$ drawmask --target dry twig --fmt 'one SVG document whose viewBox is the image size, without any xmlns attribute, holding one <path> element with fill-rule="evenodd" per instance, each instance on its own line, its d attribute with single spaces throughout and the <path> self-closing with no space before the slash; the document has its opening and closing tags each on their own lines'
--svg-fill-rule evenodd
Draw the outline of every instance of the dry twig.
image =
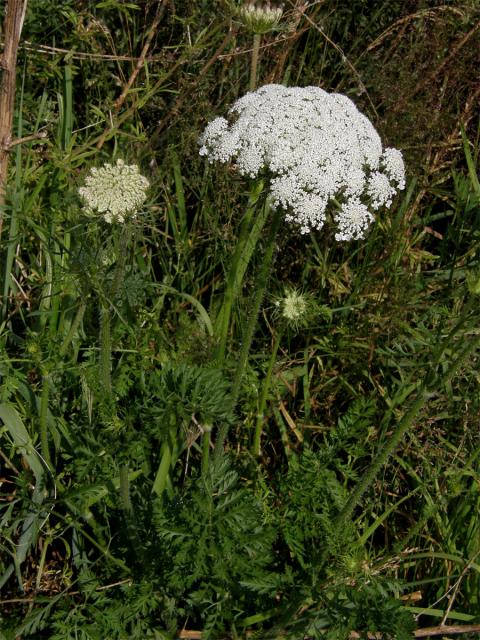
<svg viewBox="0 0 480 640">
<path fill-rule="evenodd" d="M 5 44 L 2 58 L 0 64 L 2 71 L 2 77 L 0 85 L 0 212 L 0 240 L 2 232 L 4 215 L 5 195 L 8 169 L 9 153 L 11 146 L 12 126 L 13 122 L 16 80 L 16 68 L 19 43 L 27 6 L 27 0 L 7 0 L 4 24 Z"/>
</svg>

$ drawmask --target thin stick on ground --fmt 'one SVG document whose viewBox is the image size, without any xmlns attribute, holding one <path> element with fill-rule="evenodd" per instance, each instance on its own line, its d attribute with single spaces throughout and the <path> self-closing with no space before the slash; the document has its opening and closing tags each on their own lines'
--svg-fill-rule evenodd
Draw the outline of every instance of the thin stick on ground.
<svg viewBox="0 0 480 640">
<path fill-rule="evenodd" d="M 457 635 L 469 633 L 476 633 L 480 632 L 480 624 L 474 624 L 472 625 L 447 626 L 443 625 L 419 629 L 414 632 L 413 637 L 418 638 L 425 638 L 431 636 L 450 635 Z M 183 640 L 201 640 L 203 636 L 202 632 L 193 630 L 181 630 L 177 637 Z M 379 632 L 375 634 L 368 634 L 369 640 L 382 640 L 385 636 Z M 351 632 L 349 638 L 351 640 L 358 640 L 361 636 L 356 632 Z M 246 636 L 248 637 L 252 635 L 252 632 L 247 631 Z"/>
</svg>

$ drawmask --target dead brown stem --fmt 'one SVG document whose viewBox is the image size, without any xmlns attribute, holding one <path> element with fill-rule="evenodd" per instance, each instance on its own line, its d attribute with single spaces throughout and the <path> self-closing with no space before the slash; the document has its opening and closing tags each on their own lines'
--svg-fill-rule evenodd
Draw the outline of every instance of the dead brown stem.
<svg viewBox="0 0 480 640">
<path fill-rule="evenodd" d="M 15 103 L 16 69 L 18 48 L 27 6 L 27 0 L 7 0 L 4 24 L 4 49 L 0 64 L 2 75 L 0 86 L 0 240 L 3 226 L 6 188 L 9 156 L 9 151 L 11 147 L 12 128 Z"/>
<path fill-rule="evenodd" d="M 441 625 L 439 626 L 420 629 L 414 632 L 414 638 L 425 638 L 429 636 L 450 635 L 448 634 L 456 635 L 480 632 L 480 625 L 477 624 L 473 625 L 467 625 L 451 626 Z M 183 630 L 179 632 L 178 637 L 183 640 L 201 640 L 203 634 L 199 631 L 189 630 Z M 380 633 L 373 634 L 368 634 L 369 640 L 381 640 L 385 637 Z M 361 637 L 358 633 L 352 632 L 349 637 L 352 640 L 356 640 Z M 250 634 L 247 631 L 247 638 Z"/>
</svg>

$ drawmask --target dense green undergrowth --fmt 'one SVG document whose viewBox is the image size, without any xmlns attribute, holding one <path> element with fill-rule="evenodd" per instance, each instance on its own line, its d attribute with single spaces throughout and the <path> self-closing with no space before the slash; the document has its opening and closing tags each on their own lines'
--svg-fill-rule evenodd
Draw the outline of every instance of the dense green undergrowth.
<svg viewBox="0 0 480 640">
<path fill-rule="evenodd" d="M 475 2 L 287 2 L 277 30 L 261 35 L 257 84 L 313 85 L 347 94 L 372 121 L 387 144 L 402 149 L 407 167 L 408 185 L 389 211 L 381 213 L 364 240 L 338 244 L 330 231 L 299 235 L 284 223 L 275 240 L 272 269 L 245 364 L 238 375 L 259 272 L 268 251 L 270 222 L 264 182 L 242 180 L 232 167 L 208 165 L 198 154 L 198 137 L 208 122 L 249 89 L 254 39 L 226 1 L 152 2 L 30 0 L 19 55 L 14 138 L 43 134 L 12 148 L 1 245 L 0 372 L 1 499 L 0 508 L 0 639 L 221 638 L 366 638 L 377 631 L 385 638 L 411 639 L 416 628 L 480 625 L 480 505 L 478 323 L 480 216 L 478 87 L 479 11 Z M 90 168 L 121 159 L 138 166 L 151 185 L 141 214 L 124 225 L 112 225 L 85 215 L 78 192 Z M 310 311 L 303 322 L 285 323 L 282 302 L 293 291 L 306 297 Z M 118 101 L 146 44 L 149 48 L 122 103 Z"/>
</svg>

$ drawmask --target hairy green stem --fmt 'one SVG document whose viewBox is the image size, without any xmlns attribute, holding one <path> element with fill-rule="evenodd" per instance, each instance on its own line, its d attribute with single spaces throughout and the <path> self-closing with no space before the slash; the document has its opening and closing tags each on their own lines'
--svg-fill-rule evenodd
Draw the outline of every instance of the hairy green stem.
<svg viewBox="0 0 480 640">
<path fill-rule="evenodd" d="M 277 332 L 272 349 L 267 372 L 262 388 L 257 417 L 252 452 L 254 456 L 260 456 L 261 448 L 261 436 L 265 417 L 264 415 L 266 404 L 267 396 L 270 389 L 273 370 L 275 364 L 276 358 L 283 333 L 282 330 Z"/>
<path fill-rule="evenodd" d="M 127 516 L 133 516 L 133 506 L 131 501 L 130 492 L 129 467 L 125 464 L 121 464 L 119 470 L 120 492 L 123 508 Z"/>
<path fill-rule="evenodd" d="M 244 251 L 248 233 L 253 215 L 255 206 L 248 207 L 248 208 L 242 223 L 238 240 L 233 257 L 227 280 L 223 303 L 220 312 L 218 320 L 220 325 L 219 330 L 219 342 L 216 353 L 216 357 L 220 362 L 224 361 L 229 327 L 232 308 L 235 295 L 235 282 L 238 271 L 238 266 Z"/>
<path fill-rule="evenodd" d="M 259 313 L 265 292 L 267 284 L 274 252 L 276 236 L 282 219 L 282 211 L 275 208 L 266 247 L 261 267 L 258 275 L 248 321 L 242 337 L 242 345 L 237 365 L 234 376 L 232 394 L 229 409 L 233 412 L 237 404 L 240 393 L 242 379 L 247 363 Z M 220 427 L 215 446 L 214 456 L 217 460 L 223 453 L 223 447 L 228 431 L 229 426 L 226 422 Z"/>
<path fill-rule="evenodd" d="M 210 430 L 206 430 L 203 435 L 202 442 L 202 462 L 201 467 L 202 477 L 204 477 L 208 471 L 209 467 L 209 456 L 210 450 L 211 434 Z"/>
<path fill-rule="evenodd" d="M 398 424 L 393 433 L 377 453 L 375 458 L 356 486 L 338 517 L 336 525 L 338 530 L 341 531 L 365 492 L 374 481 L 378 473 L 404 436 L 407 431 L 411 426 L 416 416 L 427 400 L 432 394 L 422 388 L 418 393 L 416 398 L 411 405 Z"/>
<path fill-rule="evenodd" d="M 417 396 L 397 425 L 393 433 L 377 453 L 371 465 L 361 478 L 350 497 L 337 518 L 336 526 L 338 531 L 342 530 L 366 491 L 372 484 L 389 457 L 394 451 L 412 424 L 419 412 L 430 397 L 435 394 L 435 388 L 441 384 L 449 381 L 480 343 L 480 334 L 466 345 L 445 373 L 437 375 L 430 384 L 425 382 L 419 390 Z"/>
<path fill-rule="evenodd" d="M 135 562 L 138 567 L 141 562 L 139 551 L 143 547 L 138 535 L 135 519 L 135 515 L 130 493 L 130 476 L 128 464 L 120 464 L 119 469 L 119 490 L 127 536 Z"/>
<path fill-rule="evenodd" d="M 105 399 L 109 403 L 112 399 L 111 365 L 111 334 L 110 313 L 110 309 L 105 302 L 102 302 L 100 310 L 100 367 L 100 379 Z"/>
<path fill-rule="evenodd" d="M 51 471 L 53 469 L 50 456 L 48 436 L 48 428 L 47 421 L 49 401 L 50 383 L 50 375 L 46 373 L 43 377 L 43 387 L 40 402 L 39 422 L 40 432 L 40 439 L 42 456 L 46 464 Z"/>
<path fill-rule="evenodd" d="M 86 303 L 82 302 L 77 310 L 76 314 L 72 322 L 69 330 L 62 343 L 60 347 L 59 354 L 62 358 L 66 353 L 68 348 L 74 337 L 83 318 L 84 314 L 86 310 Z"/>
<path fill-rule="evenodd" d="M 43 376 L 43 385 L 40 403 L 39 421 L 42 456 L 50 469 L 53 470 L 50 454 L 49 446 L 48 427 L 47 421 L 50 393 L 51 381 L 49 373 Z M 86 308 L 86 304 L 82 303 L 79 308 L 69 330 L 61 345 L 58 353 L 60 358 L 64 356 L 72 339 L 75 334 L 82 319 Z M 50 333 L 53 333 L 52 326 L 56 326 L 57 316 L 50 316 L 50 318 L 54 317 L 54 322 L 50 326 Z"/>
<path fill-rule="evenodd" d="M 249 87 L 250 91 L 254 91 L 256 89 L 257 81 L 257 71 L 258 67 L 259 53 L 261 41 L 261 34 L 254 34 L 250 72 L 250 78 Z"/>
<path fill-rule="evenodd" d="M 115 416 L 112 378 L 111 305 L 114 303 L 120 289 L 124 273 L 130 230 L 128 224 L 122 229 L 116 252 L 116 262 L 111 289 L 107 300 L 102 300 L 100 312 L 100 379 L 104 395 L 104 402 L 107 406 L 107 417 Z M 135 551 L 134 533 L 132 527 L 133 507 L 130 496 L 130 487 L 128 471 L 128 465 L 122 463 L 119 468 L 120 486 L 120 500 L 126 518 L 128 535 Z"/>
<path fill-rule="evenodd" d="M 109 299 L 101 301 L 100 318 L 100 377 L 106 400 L 109 404 L 113 403 L 111 373 L 112 367 L 111 324 L 111 306 L 110 302 L 113 304 L 120 288 L 124 273 L 129 233 L 128 225 L 122 229 L 119 244 L 117 250 L 116 262 L 111 289 L 109 292 Z"/>
<path fill-rule="evenodd" d="M 248 206 L 241 225 L 238 239 L 228 274 L 223 303 L 215 324 L 215 329 L 218 334 L 219 338 L 215 356 L 220 363 L 224 362 L 232 309 L 234 304 L 241 290 L 245 273 L 258 241 L 268 215 L 268 207 L 262 207 L 259 212 L 256 205 L 263 188 L 263 181 L 257 181 L 251 191 Z"/>
<path fill-rule="evenodd" d="M 124 275 L 128 242 L 131 232 L 130 226 L 127 224 L 122 228 L 119 243 L 117 251 L 116 262 L 110 294 L 110 298 L 114 303 L 120 288 Z"/>
</svg>

